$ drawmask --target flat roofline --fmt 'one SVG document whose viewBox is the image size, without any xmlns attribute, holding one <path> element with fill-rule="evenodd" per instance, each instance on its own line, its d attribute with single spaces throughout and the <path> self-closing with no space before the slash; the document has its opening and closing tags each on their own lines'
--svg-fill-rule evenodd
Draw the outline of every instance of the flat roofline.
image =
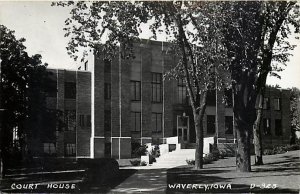
<svg viewBox="0 0 300 194">
<path fill-rule="evenodd" d="M 86 72 L 91 73 L 91 71 L 83 70 L 77 70 L 71 69 L 57 68 L 45 68 L 48 70 L 55 70 L 68 71 L 81 72 Z"/>
</svg>

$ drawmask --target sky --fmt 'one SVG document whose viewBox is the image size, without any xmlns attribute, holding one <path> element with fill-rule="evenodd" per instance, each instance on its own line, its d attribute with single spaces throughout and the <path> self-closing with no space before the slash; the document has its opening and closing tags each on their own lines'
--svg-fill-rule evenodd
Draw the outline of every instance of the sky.
<svg viewBox="0 0 300 194">
<path fill-rule="evenodd" d="M 65 47 L 67 46 L 68 38 L 64 36 L 65 32 L 63 31 L 65 19 L 69 17 L 69 8 L 57 7 L 52 7 L 50 1 L 0 1 L 0 23 L 10 29 L 15 31 L 15 35 L 18 39 L 23 37 L 26 39 L 25 46 L 27 47 L 27 51 L 30 55 L 37 54 L 41 54 L 44 62 L 48 63 L 50 68 L 73 69 L 77 68 L 76 62 L 70 58 Z M 275 85 L 277 84 L 283 88 L 300 87 L 300 40 L 290 39 L 293 43 L 298 45 L 294 51 L 292 51 L 293 56 L 290 57 L 290 61 L 284 71 L 278 74 L 281 76 L 281 80 L 274 77 L 269 77 L 266 84 Z M 145 33 L 143 38 L 146 38 Z"/>
</svg>

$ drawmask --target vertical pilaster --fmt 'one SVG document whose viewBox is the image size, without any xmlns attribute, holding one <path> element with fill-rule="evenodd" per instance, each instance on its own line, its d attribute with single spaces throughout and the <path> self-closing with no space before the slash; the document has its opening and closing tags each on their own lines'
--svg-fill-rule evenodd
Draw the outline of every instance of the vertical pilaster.
<svg viewBox="0 0 300 194">
<path fill-rule="evenodd" d="M 173 119 L 177 119 L 173 117 L 173 105 L 175 102 L 177 96 L 176 93 L 176 85 L 174 85 L 174 80 L 165 79 L 163 83 L 163 138 L 169 137 L 173 136 Z M 168 71 L 174 67 L 175 62 L 173 56 L 169 54 L 165 54 L 164 53 L 163 58 L 164 71 Z"/>
<path fill-rule="evenodd" d="M 91 157 L 94 158 L 104 157 L 105 138 L 104 137 L 104 64 L 103 57 L 101 56 L 96 55 L 95 58 L 95 62 L 93 66 L 92 73 L 92 96 L 91 100 L 92 102 L 92 113 L 91 117 L 92 119 L 91 140 Z"/>
<path fill-rule="evenodd" d="M 144 138 L 146 140 L 142 143 L 146 143 L 151 142 L 152 134 L 151 124 L 152 102 L 152 87 L 151 83 L 152 79 L 151 67 L 152 63 L 152 50 L 151 45 L 143 44 L 141 47 L 141 61 L 142 65 L 141 70 L 142 75 L 141 80 L 141 92 L 142 114 L 141 112 L 142 120 L 141 124 L 142 123 L 141 127 L 142 133 L 142 142 Z"/>
<path fill-rule="evenodd" d="M 57 96 L 57 110 L 61 112 L 61 120 L 64 121 L 64 109 L 65 105 L 64 94 L 64 80 L 65 82 L 64 70 L 57 70 L 57 91 L 58 89 Z M 59 157 L 63 157 L 64 155 L 64 128 L 57 130 L 57 140 L 56 144 L 57 156 Z"/>
<path fill-rule="evenodd" d="M 76 136 L 76 149 L 77 157 L 86 157 L 90 156 L 90 146 L 91 126 L 87 123 L 90 123 L 88 116 L 91 116 L 91 74 L 88 72 L 82 72 L 78 71 L 77 73 L 77 77 L 76 81 L 77 89 L 76 88 L 77 94 L 77 98 L 76 96 L 77 102 L 76 106 L 77 122 L 79 119 L 80 115 L 84 115 L 84 126 L 80 126 L 78 121 L 75 127 L 77 127 Z"/>
</svg>

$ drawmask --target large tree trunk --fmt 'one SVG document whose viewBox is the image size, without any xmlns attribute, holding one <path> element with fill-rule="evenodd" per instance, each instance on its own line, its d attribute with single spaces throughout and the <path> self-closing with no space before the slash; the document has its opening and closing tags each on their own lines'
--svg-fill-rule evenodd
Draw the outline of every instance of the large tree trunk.
<svg viewBox="0 0 300 194">
<path fill-rule="evenodd" d="M 250 172 L 251 170 L 251 161 L 250 150 L 251 146 L 250 139 L 250 135 L 249 133 L 252 127 L 252 124 L 250 124 L 242 120 L 238 119 L 238 117 L 235 117 L 235 127 L 237 130 L 237 141 L 238 139 L 237 146 L 236 161 L 236 165 L 237 171 L 242 172 Z"/>
<path fill-rule="evenodd" d="M 262 93 L 261 92 L 258 96 L 259 100 L 257 111 L 256 119 L 254 124 L 253 127 L 253 139 L 255 154 L 255 165 L 263 165 L 263 150 L 262 143 L 261 126 L 260 128 L 261 124 L 262 117 L 263 101 L 264 97 Z"/>
<path fill-rule="evenodd" d="M 203 148 L 204 144 L 203 139 L 204 141 L 203 126 L 203 118 L 202 120 L 199 113 L 195 115 L 194 116 L 195 127 L 196 135 L 196 143 L 195 160 L 195 169 L 203 169 Z"/>
<path fill-rule="evenodd" d="M 242 172 L 251 172 L 251 157 L 250 153 L 251 147 L 251 138 L 253 127 L 254 122 L 256 117 L 256 111 L 255 107 L 256 99 L 256 93 L 251 83 L 253 83 L 253 77 L 251 76 L 247 77 L 246 75 L 249 73 L 245 73 L 242 77 L 241 84 L 233 86 L 234 92 L 234 104 L 233 108 L 234 114 L 234 121 L 235 127 L 237 134 L 237 146 L 236 161 L 236 165 L 237 171 Z"/>
</svg>

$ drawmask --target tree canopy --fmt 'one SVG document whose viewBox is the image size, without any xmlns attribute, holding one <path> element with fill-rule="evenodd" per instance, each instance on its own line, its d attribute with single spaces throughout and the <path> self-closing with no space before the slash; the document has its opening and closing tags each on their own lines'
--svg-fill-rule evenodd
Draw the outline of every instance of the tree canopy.
<svg viewBox="0 0 300 194">
<path fill-rule="evenodd" d="M 1 139 L 0 141 L 2 154 L 6 155 L 12 152 L 11 148 L 21 149 L 25 149 L 26 145 L 26 136 L 34 134 L 40 129 L 36 122 L 41 112 L 46 111 L 45 106 L 45 95 L 47 91 L 56 89 L 49 86 L 48 74 L 46 70 L 47 64 L 43 64 L 41 61 L 41 55 L 37 55 L 29 56 L 24 45 L 25 38 L 17 39 L 13 33 L 15 32 L 0 24 L 0 48 L 1 70 L 1 81 L 0 86 L 2 90 L 0 106 L 4 111 L 1 126 Z M 13 142 L 13 130 L 16 130 L 18 138 L 18 142 Z"/>
</svg>

